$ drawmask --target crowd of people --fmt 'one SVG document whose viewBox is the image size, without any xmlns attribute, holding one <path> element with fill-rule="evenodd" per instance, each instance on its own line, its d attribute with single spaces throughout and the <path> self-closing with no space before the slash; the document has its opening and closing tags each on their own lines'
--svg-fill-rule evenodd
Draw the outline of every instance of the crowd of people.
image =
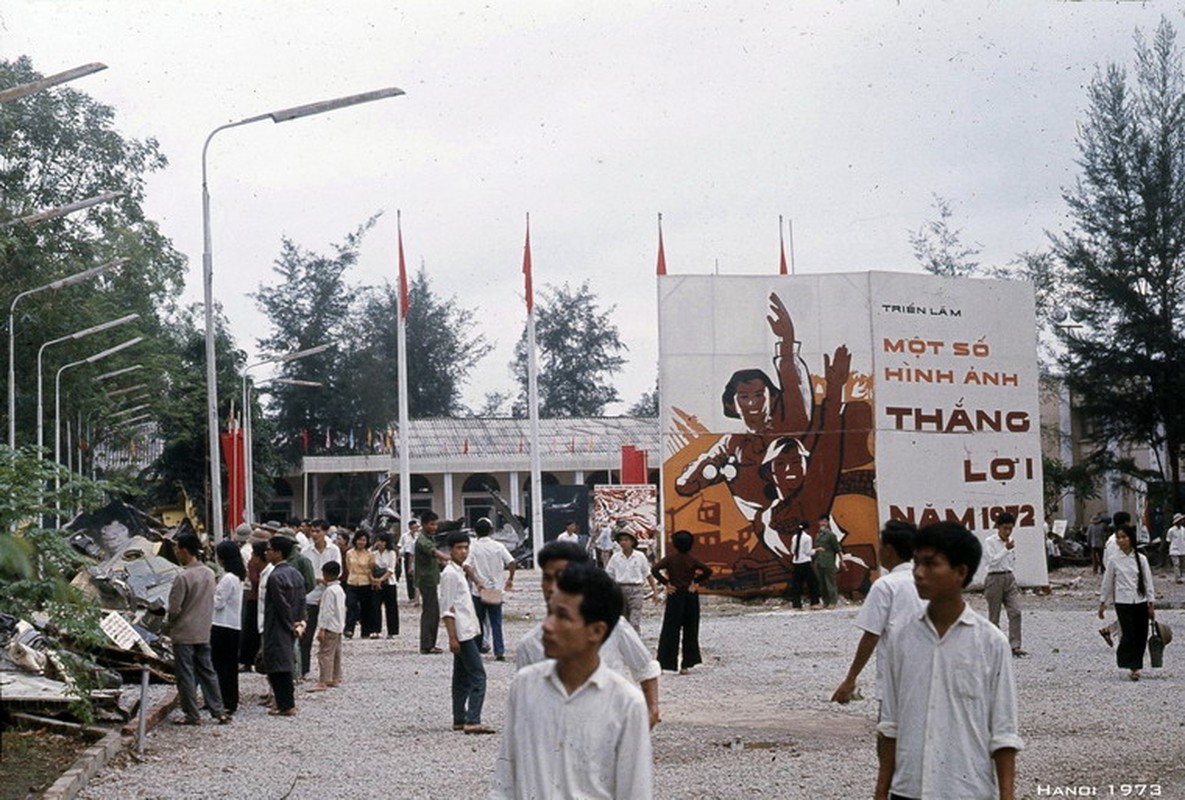
<svg viewBox="0 0 1185 800">
<path fill-rule="evenodd" d="M 201 724 L 198 686 L 214 721 L 229 723 L 239 706 L 238 674 L 248 668 L 267 674 L 271 715 L 296 715 L 295 685 L 308 679 L 316 643 L 318 675 L 308 692 L 328 691 L 342 683 L 342 639 L 355 636 L 399 635 L 396 580 L 406 578 L 409 599 L 420 608 L 420 653 L 435 654 L 441 625 L 452 654 L 452 729 L 467 734 L 495 734 L 481 719 L 486 696 L 485 652 L 505 660 L 501 609 L 505 592 L 512 589 L 517 562 L 493 537 L 490 520 L 478 520 L 471 534 L 456 530 L 438 547 L 438 516 L 426 511 L 395 542 L 391 534 L 334 528 L 322 520 L 243 527 L 213 549 L 221 577 L 204 565 L 198 537 L 182 534 L 175 542 L 182 573 L 174 582 L 168 609 L 183 726 Z M 499 798 L 562 796 L 647 798 L 653 795 L 650 730 L 661 721 L 658 681 L 662 671 L 685 673 L 700 663 L 698 588 L 712 572 L 692 554 L 695 537 L 685 530 L 671 535 L 672 552 L 652 564 L 625 529 L 585 541 L 574 523 L 537 553 L 542 599 L 548 614 L 513 647 L 516 674 L 510 688 L 490 797 Z M 862 634 L 849 670 L 831 698 L 842 704 L 858 696 L 857 679 L 876 653 L 878 798 L 1011 797 L 1020 739 L 1012 659 L 1023 657 L 1012 516 L 1001 512 L 985 542 L 955 522 L 916 526 L 891 520 L 880 533 L 881 577 L 874 582 L 854 621 Z M 1114 515 L 1101 559 L 1100 619 L 1112 605 L 1118 619 L 1100 631 L 1110 645 L 1117 637 L 1116 663 L 1138 681 L 1155 615 L 1152 573 L 1127 513 Z M 664 585 L 666 606 L 655 659 L 640 637 L 645 585 L 657 600 Z M 963 592 L 983 565 L 989 619 L 970 609 Z M 825 537 L 810 542 L 811 551 L 830 552 Z M 1002 609 L 1008 610 L 1008 636 L 999 627 Z"/>
</svg>

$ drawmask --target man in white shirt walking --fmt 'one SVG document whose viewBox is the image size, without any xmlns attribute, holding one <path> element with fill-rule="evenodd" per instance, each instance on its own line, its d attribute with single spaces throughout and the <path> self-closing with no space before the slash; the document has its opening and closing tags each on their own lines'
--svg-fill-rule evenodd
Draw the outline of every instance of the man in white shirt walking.
<svg viewBox="0 0 1185 800">
<path fill-rule="evenodd" d="M 875 791 L 876 800 L 949 800 L 1013 800 L 1016 753 L 1024 745 L 1018 734 L 1016 693 L 1008 642 L 1001 631 L 967 606 L 962 592 L 976 572 L 983 550 L 978 539 L 958 523 L 944 522 L 921 528 L 915 540 L 913 573 L 919 597 L 929 603 L 924 612 L 894 631 L 887 641 L 885 689 L 877 731 L 886 738 L 886 758 L 880 762 Z"/>
<path fill-rule="evenodd" d="M 575 520 L 568 520 L 565 525 L 565 529 L 556 536 L 556 541 L 578 543 L 579 539 L 578 526 Z"/>
<path fill-rule="evenodd" d="M 1168 544 L 1168 552 L 1169 558 L 1173 565 L 1176 583 L 1180 584 L 1184 581 L 1183 574 L 1185 570 L 1185 514 L 1177 513 L 1173 516 L 1172 525 L 1166 533 Z"/>
<path fill-rule="evenodd" d="M 645 702 L 638 689 L 601 662 L 599 648 L 618 623 L 624 605 L 619 588 L 604 572 L 588 564 L 571 564 L 559 574 L 557 589 L 551 598 L 543 635 L 545 653 L 551 659 L 520 670 L 512 683 L 507 704 L 506 725 L 500 745 L 490 797 L 496 800 L 573 797 L 596 799 L 649 800 L 653 792 L 653 765 Z"/>
<path fill-rule="evenodd" d="M 631 625 L 615 625 L 600 649 L 601 662 L 623 676 L 631 679 L 638 684 L 646 701 L 651 729 L 660 721 L 659 694 L 658 680 L 661 673 L 661 667 Z M 556 590 L 558 576 L 569 564 L 591 564 L 589 554 L 577 544 L 552 542 L 544 546 L 538 554 L 541 588 L 546 605 Z M 515 654 L 516 668 L 521 671 L 524 667 L 543 661 L 546 657 L 543 644 L 543 623 L 539 623 L 523 636 L 516 648 Z"/>
<path fill-rule="evenodd" d="M 505 649 L 503 634 L 502 604 L 504 591 L 513 591 L 513 578 L 517 565 L 513 557 L 506 547 L 491 537 L 493 526 L 488 518 L 477 519 L 474 528 L 477 538 L 471 545 L 469 556 L 465 564 L 465 570 L 473 585 L 473 599 L 483 639 L 492 639 L 493 649 L 496 660 L 503 661 Z M 481 652 L 488 652 L 489 648 L 483 643 L 480 648 Z"/>
<path fill-rule="evenodd" d="M 467 734 L 487 734 L 495 731 L 480 723 L 486 688 L 486 674 L 479 649 L 481 630 L 462 566 L 469 554 L 470 544 L 468 535 L 462 531 L 454 531 L 448 537 L 450 560 L 442 572 L 439 586 L 441 617 L 448 634 L 449 650 L 454 654 L 452 684 L 453 730 L 463 731 Z"/>
<path fill-rule="evenodd" d="M 999 627 L 1001 606 L 1007 611 L 1009 628 L 1008 636 L 1013 656 L 1022 657 L 1028 655 L 1022 648 L 1022 616 L 1019 600 L 1020 592 L 1015 579 L 1014 570 L 1016 557 L 1015 550 L 1015 541 L 1012 537 L 1016 517 L 1008 512 L 1001 512 L 995 519 L 996 534 L 988 537 L 983 546 L 986 571 L 984 593 L 991 623 Z"/>
<path fill-rule="evenodd" d="M 621 549 L 610 557 L 604 569 L 622 590 L 625 604 L 625 616 L 639 634 L 645 598 L 644 585 L 648 583 L 651 589 L 651 596 L 658 602 L 657 582 L 650 573 L 650 564 L 645 554 L 637 549 L 637 536 L 628 530 L 620 529 L 615 536 L 615 540 Z"/>
</svg>

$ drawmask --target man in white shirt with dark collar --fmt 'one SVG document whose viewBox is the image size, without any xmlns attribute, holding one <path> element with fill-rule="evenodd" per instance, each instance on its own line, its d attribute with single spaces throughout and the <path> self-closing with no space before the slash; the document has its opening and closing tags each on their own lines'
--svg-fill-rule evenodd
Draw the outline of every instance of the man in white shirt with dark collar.
<svg viewBox="0 0 1185 800">
<path fill-rule="evenodd" d="M 600 653 L 602 663 L 627 678 L 631 677 L 639 685 L 647 704 L 650 728 L 654 727 L 660 720 L 658 679 L 662 668 L 630 624 L 614 626 L 601 648 Z M 571 563 L 591 563 L 589 556 L 581 546 L 556 541 L 546 544 L 538 554 L 542 591 L 546 605 L 556 590 L 558 574 Z M 547 659 L 543 644 L 543 623 L 539 623 L 523 636 L 515 650 L 516 669 L 520 669 Z"/>
<path fill-rule="evenodd" d="M 1019 601 L 1020 592 L 1015 579 L 1014 571 L 1016 558 L 1015 541 L 1012 537 L 1016 517 L 1008 512 L 1001 512 L 995 519 L 996 534 L 988 537 L 983 545 L 986 574 L 984 584 L 984 593 L 988 606 L 988 616 L 992 624 L 999 626 L 1001 606 L 1007 611 L 1009 627 L 1008 636 L 1013 656 L 1022 657 L 1028 655 L 1022 648 L 1022 616 Z"/>
<path fill-rule="evenodd" d="M 915 539 L 913 573 L 919 597 L 929 603 L 925 611 L 893 632 L 887 641 L 885 689 L 877 731 L 886 738 L 886 758 L 880 762 L 875 791 L 876 800 L 1013 800 L 1016 753 L 1024 745 L 1018 734 L 1016 693 L 1009 644 L 1001 631 L 966 605 L 962 592 L 975 573 L 983 554 L 979 539 L 958 523 L 944 522 L 922 528 Z"/>
<path fill-rule="evenodd" d="M 544 650 L 550 659 L 519 670 L 510 688 L 503 736 L 498 754 L 490 797 L 497 800 L 575 797 L 595 799 L 649 800 L 653 793 L 653 766 L 645 701 L 636 687 L 602 663 L 599 653 L 603 642 L 619 623 L 624 603 L 619 588 L 604 572 L 586 563 L 571 564 L 559 574 L 543 630 Z"/>
</svg>

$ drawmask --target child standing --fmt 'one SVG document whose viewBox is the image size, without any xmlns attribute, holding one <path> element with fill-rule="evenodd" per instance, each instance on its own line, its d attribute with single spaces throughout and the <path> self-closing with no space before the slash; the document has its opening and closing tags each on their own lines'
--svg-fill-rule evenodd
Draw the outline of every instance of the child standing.
<svg viewBox="0 0 1185 800">
<path fill-rule="evenodd" d="M 487 734 L 496 732 L 480 723 L 486 688 L 486 676 L 480 652 L 481 629 L 463 568 L 469 553 L 469 536 L 461 531 L 454 531 L 448 538 L 450 560 L 442 572 L 440 580 L 440 615 L 448 633 L 449 649 L 453 654 L 452 696 L 453 714 L 453 729 L 469 734 Z"/>
<path fill-rule="evenodd" d="M 698 635 L 700 616 L 700 608 L 697 585 L 710 577 L 712 570 L 690 554 L 694 541 L 692 534 L 684 529 L 673 534 L 672 543 L 676 552 L 661 559 L 651 569 L 651 575 L 668 588 L 664 616 L 658 646 L 658 659 L 663 670 L 675 671 L 678 667 L 680 632 L 683 640 L 683 656 L 680 674 L 687 674 L 689 668 L 701 663 Z"/>
<path fill-rule="evenodd" d="M 346 608 L 345 592 L 339 581 L 341 566 L 337 561 L 327 561 L 322 567 L 325 586 L 320 602 L 316 634 L 316 639 L 319 645 L 318 654 L 319 680 L 314 686 L 309 688 L 308 692 L 319 692 L 339 685 L 342 679 L 342 637 L 345 626 Z"/>
</svg>

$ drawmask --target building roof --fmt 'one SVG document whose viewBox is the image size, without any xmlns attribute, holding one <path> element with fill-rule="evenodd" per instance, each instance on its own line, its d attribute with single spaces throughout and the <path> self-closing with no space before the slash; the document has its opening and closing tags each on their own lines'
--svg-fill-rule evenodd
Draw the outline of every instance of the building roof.
<svg viewBox="0 0 1185 800">
<path fill-rule="evenodd" d="M 409 454 L 412 472 L 477 471 L 528 469 L 530 461 L 530 420 L 514 418 L 463 417 L 410 420 L 409 425 Z M 621 447 L 631 445 L 652 454 L 656 465 L 660 442 L 658 418 L 602 417 L 549 419 L 540 419 L 540 457 L 545 470 L 592 470 L 619 467 Z M 391 429 L 395 444 L 391 452 L 370 455 L 308 456 L 304 458 L 304 471 L 313 473 L 387 471 L 398 469 L 398 444 L 396 431 Z"/>
</svg>

